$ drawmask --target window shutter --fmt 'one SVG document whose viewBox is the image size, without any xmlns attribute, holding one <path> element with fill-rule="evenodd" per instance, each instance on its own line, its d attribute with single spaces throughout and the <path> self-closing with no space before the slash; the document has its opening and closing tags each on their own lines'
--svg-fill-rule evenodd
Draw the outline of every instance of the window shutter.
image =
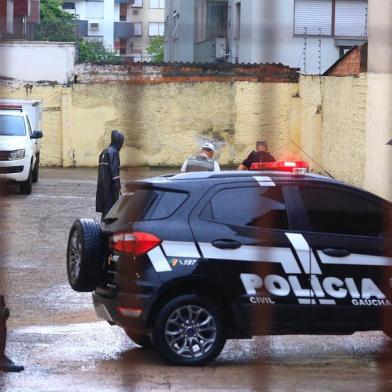
<svg viewBox="0 0 392 392">
<path fill-rule="evenodd" d="M 305 27 L 306 29 L 306 34 L 311 35 L 319 35 L 321 30 L 321 35 L 331 35 L 332 31 L 332 0 L 296 0 L 295 5 L 295 25 L 294 34 L 305 34 Z"/>
<path fill-rule="evenodd" d="M 337 0 L 336 5 L 335 31 L 335 35 L 340 36 L 344 36 L 361 37 L 367 35 L 367 28 L 366 24 L 367 18 L 367 1 L 361 0 Z"/>
</svg>

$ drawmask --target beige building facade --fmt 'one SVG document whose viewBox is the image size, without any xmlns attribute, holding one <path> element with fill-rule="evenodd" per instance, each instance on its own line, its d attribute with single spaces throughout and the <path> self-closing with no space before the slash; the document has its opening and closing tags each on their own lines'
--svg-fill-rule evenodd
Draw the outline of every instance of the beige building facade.
<svg viewBox="0 0 392 392">
<path fill-rule="evenodd" d="M 134 29 L 134 35 L 124 44 L 128 46 L 125 48 L 126 54 L 131 56 L 134 61 L 149 61 L 151 60 L 147 50 L 150 39 L 157 36 L 163 37 L 165 33 L 165 0 L 136 0 L 124 6 L 127 8 L 127 20 L 133 23 Z M 123 48 L 124 43 L 120 43 L 120 47 Z"/>
</svg>

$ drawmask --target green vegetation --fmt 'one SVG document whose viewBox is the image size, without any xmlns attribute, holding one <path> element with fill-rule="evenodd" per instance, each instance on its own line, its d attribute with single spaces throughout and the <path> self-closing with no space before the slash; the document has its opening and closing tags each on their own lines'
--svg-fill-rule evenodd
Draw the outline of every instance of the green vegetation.
<svg viewBox="0 0 392 392">
<path fill-rule="evenodd" d="M 157 36 L 150 39 L 149 44 L 147 48 L 148 53 L 151 57 L 152 62 L 163 62 L 164 60 L 164 37 L 160 36 Z"/>
<path fill-rule="evenodd" d="M 34 36 L 35 40 L 46 41 L 71 42 L 76 42 L 76 33 L 77 21 L 74 15 L 68 13 L 62 10 L 61 7 L 62 2 L 59 0 L 41 0 L 40 5 L 40 23 L 37 25 Z"/>
<path fill-rule="evenodd" d="M 87 41 L 79 37 L 77 33 L 78 22 L 74 15 L 66 12 L 61 9 L 62 0 L 41 0 L 40 7 L 40 23 L 37 27 L 35 33 L 35 40 L 42 41 L 69 42 L 75 42 L 78 50 L 78 58 L 79 62 L 90 62 L 98 64 L 117 64 L 121 62 L 121 58 L 110 50 L 106 49 L 102 42 L 93 42 Z"/>
<path fill-rule="evenodd" d="M 78 59 L 80 63 L 85 62 L 90 62 L 96 64 L 120 64 L 122 61 L 121 57 L 106 48 L 102 42 L 90 41 L 82 40 L 82 39 L 78 41 Z"/>
</svg>

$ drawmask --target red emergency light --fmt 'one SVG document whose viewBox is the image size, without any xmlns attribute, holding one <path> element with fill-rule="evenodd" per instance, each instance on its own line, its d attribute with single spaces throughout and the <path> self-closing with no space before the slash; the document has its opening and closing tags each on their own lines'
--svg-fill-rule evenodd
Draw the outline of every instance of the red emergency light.
<svg viewBox="0 0 392 392">
<path fill-rule="evenodd" d="M 22 111 L 23 109 L 22 105 L 12 104 L 0 104 L 0 110 L 17 110 Z"/>
<path fill-rule="evenodd" d="M 270 171 L 278 171 L 296 173 L 301 173 L 309 171 L 309 166 L 307 162 L 303 161 L 280 161 L 276 162 L 263 162 L 253 163 L 250 168 L 250 170 L 255 171 L 263 171 L 267 170 Z"/>
</svg>

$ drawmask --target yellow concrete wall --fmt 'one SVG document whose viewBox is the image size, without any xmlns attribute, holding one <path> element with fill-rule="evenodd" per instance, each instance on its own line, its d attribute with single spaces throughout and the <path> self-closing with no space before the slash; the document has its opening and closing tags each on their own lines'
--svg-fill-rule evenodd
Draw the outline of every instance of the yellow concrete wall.
<svg viewBox="0 0 392 392">
<path fill-rule="evenodd" d="M 255 141 L 259 139 L 264 139 L 268 140 L 270 150 L 276 159 L 281 159 L 299 157 L 295 152 L 295 148 L 291 140 L 291 124 L 295 124 L 295 118 L 293 118 L 292 105 L 293 98 L 299 87 L 295 84 L 290 84 L 280 83 L 276 84 L 262 83 L 237 83 L 235 87 L 235 100 L 233 109 L 235 112 L 235 120 L 234 124 L 235 136 L 235 147 L 234 162 L 239 163 L 242 157 L 247 154 L 249 150 L 254 149 Z"/>
<path fill-rule="evenodd" d="M 366 146 L 366 114 L 367 92 L 367 78 L 365 74 L 358 77 L 333 77 L 301 76 L 300 82 L 301 116 L 301 149 L 315 161 L 310 160 L 315 171 L 321 171 L 325 169 L 335 177 L 352 184 L 360 186 L 365 186 Z"/>
<path fill-rule="evenodd" d="M 366 166 L 364 186 L 371 191 L 379 194 L 385 198 L 392 200 L 392 147 L 385 144 L 392 139 L 392 74 L 374 73 L 368 73 L 368 80 L 367 111 L 366 138 Z"/>
<path fill-rule="evenodd" d="M 203 83 L 140 85 L 110 84 L 82 84 L 69 87 L 35 86 L 28 94 L 24 86 L 12 87 L 3 85 L 0 89 L 0 96 L 33 99 L 42 99 L 44 104 L 43 122 L 44 138 L 42 142 L 41 161 L 43 165 L 84 166 L 95 166 L 100 151 L 109 144 L 111 129 L 119 129 L 125 134 L 125 145 L 121 153 L 122 166 L 178 166 L 191 154 L 197 152 L 203 140 L 213 140 L 218 147 L 217 158 L 222 165 L 238 164 L 254 146 L 256 139 L 265 138 L 269 140 L 272 151 L 280 158 L 292 155 L 290 140 L 291 97 L 297 90 L 296 84 L 228 83 Z"/>
<path fill-rule="evenodd" d="M 44 104 L 43 121 L 44 135 L 41 159 L 43 165 L 84 166 L 95 166 L 100 151 L 108 145 L 111 129 L 120 129 L 125 135 L 125 146 L 121 153 L 122 166 L 180 166 L 186 157 L 198 150 L 200 144 L 205 140 L 213 140 L 218 148 L 217 158 L 222 165 L 238 165 L 253 147 L 257 139 L 264 138 L 269 141 L 270 149 L 277 159 L 294 158 L 303 158 L 309 161 L 315 171 L 326 170 L 336 177 L 350 183 L 367 187 L 379 194 L 387 195 L 380 181 L 373 185 L 370 180 L 371 168 L 366 167 L 367 150 L 372 142 L 366 133 L 367 123 L 378 124 L 370 117 L 366 118 L 367 90 L 367 75 L 338 78 L 333 77 L 301 76 L 299 84 L 242 82 L 230 83 L 206 82 L 198 83 L 130 84 L 77 84 L 70 87 L 62 86 L 33 86 L 32 92 L 27 92 L 23 85 L 0 85 L 0 97 L 42 99 Z M 381 82 L 374 84 L 373 107 L 379 106 L 380 102 L 375 98 Z"/>
</svg>

